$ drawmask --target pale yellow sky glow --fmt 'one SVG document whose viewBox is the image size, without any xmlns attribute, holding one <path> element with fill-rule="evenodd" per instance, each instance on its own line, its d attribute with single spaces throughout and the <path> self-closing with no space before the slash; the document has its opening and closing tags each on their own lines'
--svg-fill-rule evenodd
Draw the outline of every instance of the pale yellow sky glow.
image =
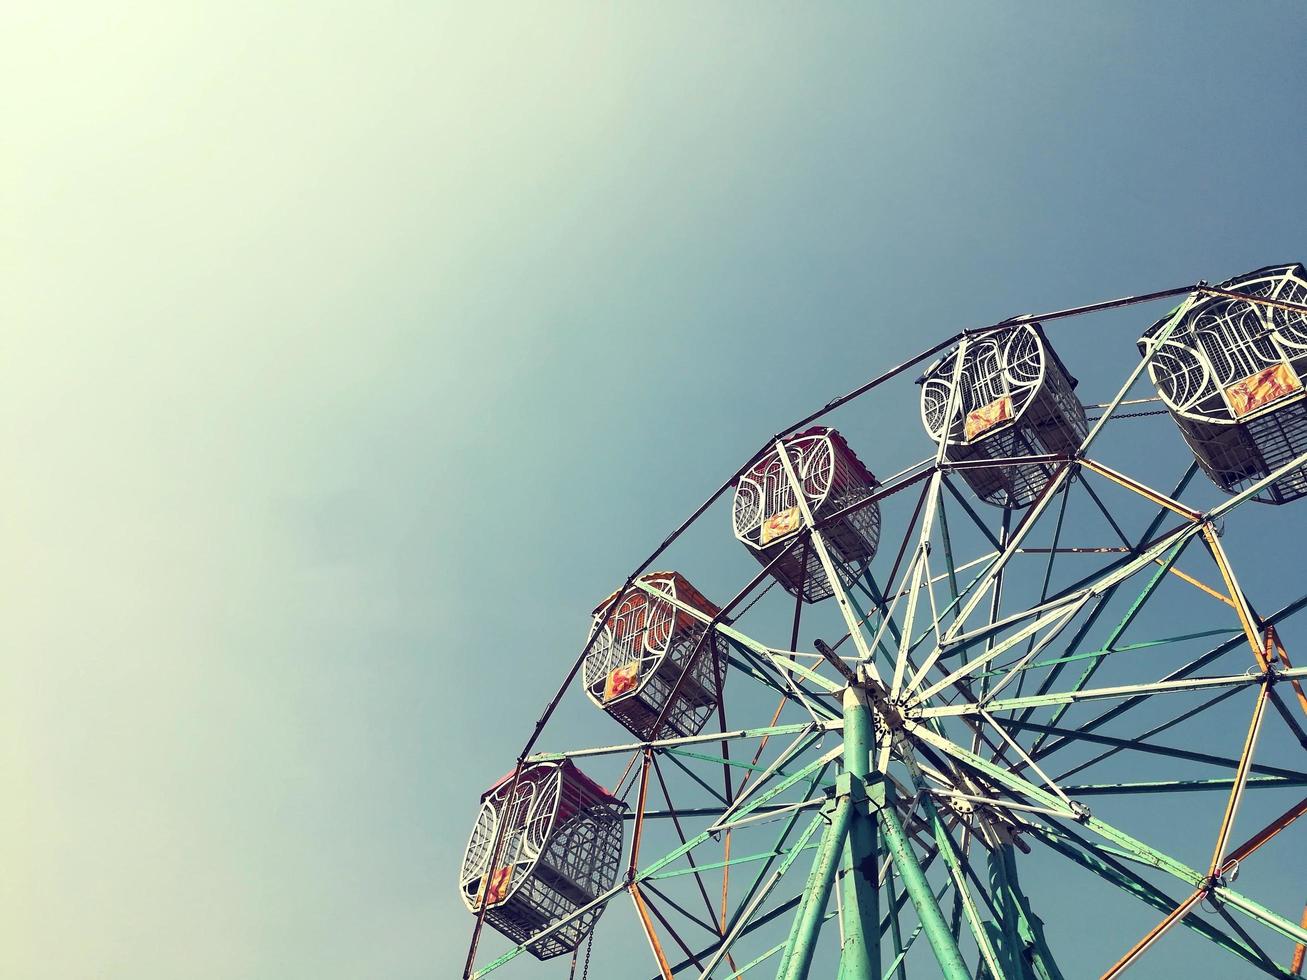
<svg viewBox="0 0 1307 980">
<path fill-rule="evenodd" d="M 471 926 L 454 878 L 481 791 L 506 770 L 584 640 L 588 610 L 778 426 L 968 324 L 1307 258 L 1299 188 L 1307 146 L 1294 113 L 1304 87 L 1304 21 L 1296 5 L 892 5 L 343 3 L 16 3 L 0 18 L 0 980 L 444 980 L 460 972 Z M 717 511 L 670 561 L 717 601 L 758 569 Z M 924 455 L 914 389 L 883 416 L 851 418 L 859 456 L 884 475 Z M 1066 356 L 1094 393 L 1135 362 L 1135 323 L 1121 317 L 1109 342 L 1077 334 Z M 654 975 L 627 907 L 606 914 L 596 945 L 596 980 Z M 623 734 L 573 690 L 542 743 L 550 749 L 615 742 Z M 1122 935 L 1157 918 L 1125 899 L 1100 925 Z M 1285 863 L 1267 874 L 1275 899 L 1300 904 L 1302 874 Z M 494 977 L 565 976 L 564 962 L 532 974 L 526 957 Z M 1243 120 L 1238 138 L 1203 131 L 1207 120 Z M 1195 944 L 1176 961 L 1192 971 L 1210 952 Z"/>
</svg>

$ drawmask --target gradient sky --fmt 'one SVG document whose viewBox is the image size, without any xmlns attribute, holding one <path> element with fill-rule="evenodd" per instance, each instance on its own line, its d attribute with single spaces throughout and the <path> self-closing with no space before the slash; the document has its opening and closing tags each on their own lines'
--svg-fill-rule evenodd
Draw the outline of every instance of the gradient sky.
<svg viewBox="0 0 1307 980">
<path fill-rule="evenodd" d="M 0 976 L 39 979 L 454 977 L 471 926 L 454 877 L 480 791 L 508 767 L 585 636 L 586 611 L 779 425 L 963 326 L 1305 258 L 1307 11 L 1300 3 L 609 5 L 546 4 L 23 4 L 0 13 L 4 328 L 0 423 L 7 464 L 0 499 L 6 566 L 2 594 Z M 923 455 L 913 403 L 856 444 L 875 470 Z M 1113 349 L 1075 341 L 1081 378 L 1121 378 L 1134 362 L 1130 340 L 1159 310 L 1124 319 Z M 752 567 L 717 514 L 719 541 L 688 554 L 727 593 Z M 574 697 L 550 747 L 615 741 L 615 731 Z M 1273 513 L 1284 529 L 1303 526 L 1303 504 Z M 599 976 L 645 976 L 627 971 L 617 950 Z"/>
</svg>

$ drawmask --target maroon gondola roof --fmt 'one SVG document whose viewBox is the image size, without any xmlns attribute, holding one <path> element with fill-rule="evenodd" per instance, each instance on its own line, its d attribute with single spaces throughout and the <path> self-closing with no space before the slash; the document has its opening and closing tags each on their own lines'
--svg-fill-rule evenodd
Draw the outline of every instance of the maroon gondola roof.
<svg viewBox="0 0 1307 980">
<path fill-rule="evenodd" d="M 586 775 L 570 760 L 562 760 L 561 764 L 564 771 L 564 778 L 578 783 L 601 798 L 614 803 L 622 803 L 604 787 Z M 516 766 L 480 795 L 483 801 L 500 788 L 508 784 L 517 772 Z"/>
<path fill-rule="evenodd" d="M 679 600 L 697 608 L 711 616 L 715 616 L 720 611 L 719 607 L 702 595 L 681 573 L 674 571 L 653 571 L 640 576 L 638 580 L 644 582 L 658 578 L 673 578 Z M 592 615 L 601 616 L 610 604 L 615 600 L 622 590 L 618 589 L 611 593 L 593 608 Z M 647 596 L 647 592 L 638 593 Z"/>
</svg>

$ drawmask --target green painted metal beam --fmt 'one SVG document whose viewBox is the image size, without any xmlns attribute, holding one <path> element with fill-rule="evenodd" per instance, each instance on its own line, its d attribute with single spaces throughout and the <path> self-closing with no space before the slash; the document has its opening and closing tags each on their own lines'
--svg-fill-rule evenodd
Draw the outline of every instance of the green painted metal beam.
<svg viewBox="0 0 1307 980">
<path fill-rule="evenodd" d="M 1076 847 L 1044 827 L 1034 826 L 1032 835 L 1038 840 L 1082 867 L 1164 914 L 1172 912 L 1179 903 L 1161 890 L 1104 852 L 1102 848 L 1076 835 L 1067 835 L 1076 840 Z M 1180 924 L 1197 933 L 1218 946 L 1242 958 L 1268 974 L 1286 980 L 1295 980 L 1296 976 L 1280 964 L 1268 963 L 1251 948 L 1208 923 L 1196 914 L 1190 914 L 1180 920 Z"/>
<path fill-rule="evenodd" d="M 839 964 L 839 977 L 843 980 L 863 980 L 879 973 L 879 901 L 876 827 L 868 811 L 867 781 L 870 774 L 870 755 L 874 747 L 874 734 L 870 711 L 861 692 L 848 687 L 843 694 L 844 721 L 844 770 L 852 805 L 849 827 L 844 844 L 840 882 L 843 914 L 844 938 Z"/>
<path fill-rule="evenodd" d="M 1087 652 L 1045 660 L 1037 660 L 1023 666 L 1014 668 L 1002 668 L 977 673 L 975 677 L 990 677 L 1004 675 L 1012 671 L 1024 672 L 1103 656 L 1110 653 L 1117 654 L 1173 644 L 1197 638 L 1206 638 L 1218 635 L 1232 635 L 1234 631 L 1228 628 L 1220 628 L 1165 638 L 1122 645 L 1112 649 L 1101 648 Z M 1240 631 L 1237 636 L 1242 639 L 1244 634 Z"/>
<path fill-rule="evenodd" d="M 1071 796 L 1120 795 L 1212 791 L 1228 791 L 1235 783 L 1234 777 L 1200 780 L 1180 780 L 1102 784 L 1064 785 L 1063 790 Z M 1307 774 L 1294 777 L 1268 776 L 1247 778 L 1244 789 L 1264 789 L 1289 788 L 1307 785 Z"/>
<path fill-rule="evenodd" d="M 1162 680 L 1167 681 L 1185 678 L 1202 669 L 1232 650 L 1246 642 L 1244 635 L 1239 633 L 1186 664 L 1168 673 Z M 1096 729 L 1143 703 L 1148 696 L 1143 695 L 1132 697 L 1100 714 L 1077 725 L 1077 732 L 1082 734 Z M 1268 616 L 1263 616 L 1261 620 L 1263 626 L 1277 625 L 1307 608 L 1307 595 L 1303 595 Z M 1044 746 L 1037 752 L 1030 753 L 1037 761 L 1062 748 L 1075 743 L 1073 738 L 1061 737 Z M 1021 717 L 1028 717 L 1029 712 Z"/>
<path fill-rule="evenodd" d="M 742 899 L 735 917 L 728 926 L 727 933 L 733 930 L 763 883 L 774 862 L 774 858 L 766 861 L 758 871 Z M 782 851 L 789 836 L 803 812 L 795 810 L 784 822 L 773 849 L 777 851 Z M 824 778 L 830 763 L 813 773 L 804 796 L 811 796 L 813 790 Z"/>
<path fill-rule="evenodd" d="M 830 821 L 815 855 L 812 868 L 784 950 L 777 976 L 778 980 L 806 980 L 816 948 L 816 944 L 835 877 L 853 806 L 851 797 L 845 793 L 824 811 L 828 816 Z"/>
<path fill-rule="evenodd" d="M 1202 886 L 1207 876 L 1094 816 L 1077 816 L 1067 812 L 1067 817 L 1078 821 L 1099 836 L 1131 852 L 1142 863 L 1157 868 L 1195 888 Z M 968 751 L 937 737 L 923 726 L 913 725 L 914 730 L 925 740 L 935 745 L 976 771 L 986 774 L 1009 789 L 1039 805 L 1056 810 L 1066 810 L 1059 797 Z M 1224 885 L 1218 885 L 1212 891 L 1221 899 L 1294 942 L 1307 943 L 1307 929 L 1265 908 L 1253 900 Z"/>
<path fill-rule="evenodd" d="M 1129 606 L 1124 616 L 1111 631 L 1107 639 L 1102 645 L 1105 650 L 1112 652 L 1115 644 L 1130 627 L 1184 552 L 1193 536 L 1185 535 L 1181 539 L 1163 560 L 1138 595 Z M 1083 690 L 1102 664 L 1104 655 L 1091 659 L 1071 688 L 1072 692 Z M 1069 708 L 1071 702 L 1065 702 L 1054 711 L 1050 719 L 1050 724 L 1056 724 Z M 1033 743 L 1031 751 L 1037 752 L 1043 741 L 1042 736 Z"/>
<path fill-rule="evenodd" d="M 1085 742 L 1099 744 L 1177 759 L 1214 765 L 1227 769 L 1233 769 L 1239 764 L 1237 759 L 1171 746 L 1160 745 L 1137 739 L 1127 739 L 1090 733 L 1082 733 L 1064 727 L 1006 719 L 997 721 L 1005 727 L 1073 737 Z M 1292 779 L 1306 774 L 1283 768 L 1254 763 L 1251 771 Z"/>
<path fill-rule="evenodd" d="M 1006 843 L 1000 850 L 1002 857 L 1006 887 L 1012 898 L 1017 919 L 1017 934 L 1021 944 L 1021 966 L 1037 980 L 1064 980 L 1044 934 L 1043 922 L 1032 910 L 1020 883 L 1014 846 Z"/>
<path fill-rule="evenodd" d="M 1077 703 L 1094 700 L 1132 697 L 1141 694 L 1147 695 L 1190 692 L 1222 687 L 1252 686 L 1262 682 L 1257 675 L 1241 674 L 1217 676 L 1082 690 L 995 700 L 979 706 L 972 704 L 948 705 L 923 709 L 921 715 L 925 718 L 977 714 L 983 710 L 992 713 L 1018 707 Z M 1279 676 L 1286 679 L 1307 677 L 1307 667 L 1280 672 Z"/>
<path fill-rule="evenodd" d="M 962 958 L 953 932 L 945 920 L 891 800 L 887 802 L 876 810 L 877 819 L 890 857 L 915 908 L 934 953 L 942 975 L 947 980 L 971 980 L 971 975 Z"/>
</svg>

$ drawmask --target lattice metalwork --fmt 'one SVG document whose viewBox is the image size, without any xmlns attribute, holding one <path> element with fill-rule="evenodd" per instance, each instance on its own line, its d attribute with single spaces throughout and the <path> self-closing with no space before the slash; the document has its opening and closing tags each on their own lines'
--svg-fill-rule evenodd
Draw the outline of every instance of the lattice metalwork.
<svg viewBox="0 0 1307 980">
<path fill-rule="evenodd" d="M 1194 294 L 1181 306 L 1153 325 L 1138 342 L 1142 353 L 1152 353 L 1149 371 L 1155 386 L 1203 470 L 1223 490 L 1233 493 L 1245 488 L 1307 451 L 1307 409 L 1302 378 L 1307 375 L 1307 314 L 1223 296 Z M 1270 266 L 1222 283 L 1219 288 L 1295 304 L 1307 303 L 1307 276 L 1302 265 Z M 1307 495 L 1307 469 L 1296 468 L 1261 490 L 1254 499 L 1280 504 Z"/>
<path fill-rule="evenodd" d="M 641 577 L 622 597 L 616 592 L 595 608 L 588 649 L 582 668 L 582 683 L 589 699 L 642 740 L 698 734 L 714 712 L 721 697 L 721 678 L 726 656 L 725 640 L 715 634 L 711 641 L 704 637 L 708 622 L 719 610 L 677 572 L 654 572 Z"/>
<path fill-rule="evenodd" d="M 535 943 L 531 938 L 581 910 L 611 887 L 616 878 L 622 854 L 624 805 L 584 775 L 570 761 L 534 763 L 524 769 L 515 781 L 512 772 L 483 795 L 481 807 L 465 852 L 460 879 L 462 899 L 469 910 L 476 912 L 483 902 L 487 903 L 486 922 L 542 960 L 574 950 L 593 927 L 603 906 L 578 914 Z M 501 837 L 497 860 L 491 861 L 497 834 Z"/>
<path fill-rule="evenodd" d="M 789 463 L 803 489 L 805 501 L 836 561 L 836 571 L 848 584 L 875 555 L 880 533 L 880 512 L 876 502 L 856 506 L 872 496 L 878 481 L 857 458 L 838 431 L 820 426 L 783 440 Z M 769 563 L 807 525 L 779 450 L 774 445 L 736 482 L 733 510 L 734 534 L 764 566 Z M 790 593 L 812 603 L 834 595 L 818 549 L 806 541 L 796 544 L 772 569 L 772 574 Z"/>
<path fill-rule="evenodd" d="M 998 506 L 1025 507 L 1037 497 L 1057 469 L 1057 462 L 1020 462 L 1031 457 L 1072 454 L 1087 432 L 1086 416 L 1073 391 L 1077 384 L 1050 347 L 1038 323 L 1025 323 L 1000 328 L 964 339 L 963 343 L 927 369 L 921 381 L 921 413 L 924 427 L 937 444 L 946 439 L 943 461 L 961 464 L 961 476 L 981 500 Z"/>
<path fill-rule="evenodd" d="M 1307 954 L 1302 879 L 1291 872 L 1307 826 L 1307 671 L 1301 655 L 1305 531 L 1292 521 L 1247 520 L 1247 501 L 1300 479 L 1306 451 L 1216 501 L 1162 412 L 1134 411 L 1152 357 L 1170 366 L 1172 412 L 1245 398 L 1241 427 L 1276 426 L 1291 445 L 1296 395 L 1205 385 L 1296 362 L 1267 358 L 1307 345 L 1307 294 L 1296 266 L 1292 285 L 1251 282 L 1252 292 L 1192 284 L 983 327 L 945 339 L 781 430 L 795 433 L 730 474 L 596 609 L 589 641 L 567 670 L 518 756 L 524 766 L 487 793 L 461 877 L 465 904 L 477 913 L 463 980 L 538 974 L 518 956 L 571 950 L 610 902 L 634 912 L 632 928 L 598 936 L 598 971 L 637 980 L 831 977 L 1047 980 L 1083 975 L 1115 980 L 1143 957 L 1154 960 L 1152 975 L 1298 976 Z M 1067 372 L 1036 325 L 1190 294 L 1197 295 L 1148 337 L 1143 364 L 1129 355 L 1138 333 L 1129 314 L 1091 328 L 1103 351 L 1122 351 L 1122 375 L 1089 399 L 1100 409 L 1089 426 Z M 684 535 L 734 487 L 734 532 L 790 592 L 758 572 L 718 609 L 662 564 L 705 560 L 705 534 Z M 911 394 L 911 373 L 943 354 L 922 379 L 921 415 L 937 443 L 924 459 L 893 438 L 879 443 L 891 476 L 880 486 L 832 430 L 806 428 L 857 400 L 865 418 L 892 419 Z M 640 740 L 564 749 L 541 738 L 550 717 L 578 721 L 577 674 L 591 700 L 610 709 L 647 700 L 644 719 L 622 721 Z M 677 717 L 672 690 L 714 659 L 733 674 L 731 700 L 667 733 L 649 713 Z M 1192 307 L 1217 300 L 1263 307 L 1256 320 L 1238 304 L 1204 328 L 1216 347 L 1164 345 Z M 1113 897 L 1151 909 L 1149 921 L 1085 939 L 1085 906 Z M 628 810 L 576 773 L 583 800 L 552 805 L 548 780 L 572 759 L 596 767 Z M 515 940 L 477 958 L 486 922 Z M 630 820 L 630 850 L 623 860 L 620 828 L 573 813 Z M 983 497 L 1006 507 L 974 508 L 959 476 Z M 679 635 L 693 636 L 698 655 L 676 651 Z M 1227 554 L 1242 530 L 1263 536 Z M 1156 487 L 1123 470 L 1145 466 Z M 571 971 L 587 974 L 590 948 Z"/>
</svg>

